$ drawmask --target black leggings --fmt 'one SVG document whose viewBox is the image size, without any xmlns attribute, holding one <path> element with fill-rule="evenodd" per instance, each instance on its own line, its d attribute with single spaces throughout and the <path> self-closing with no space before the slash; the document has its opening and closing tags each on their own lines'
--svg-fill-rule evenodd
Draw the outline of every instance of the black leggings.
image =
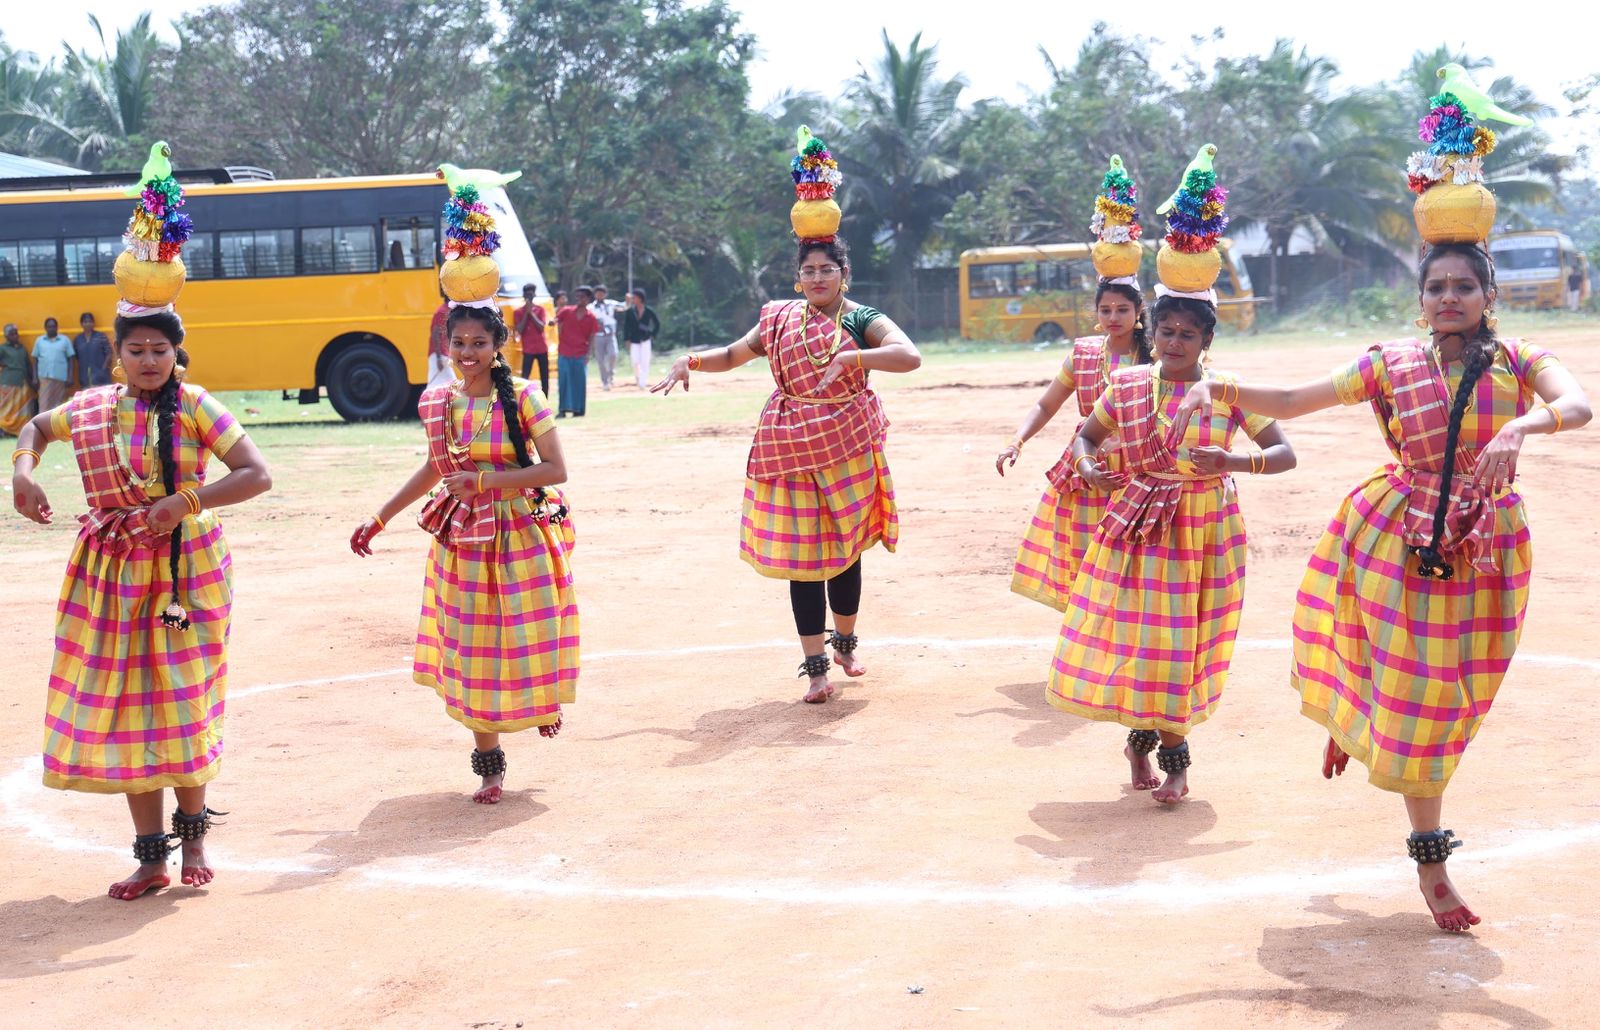
<svg viewBox="0 0 1600 1030">
<path fill-rule="evenodd" d="M 549 394 L 549 366 L 547 353 L 532 353 L 524 352 L 522 356 L 522 378 L 529 380 L 533 363 L 537 361 L 540 371 L 541 392 L 548 398 Z"/>
<path fill-rule="evenodd" d="M 859 558 L 848 569 L 828 581 L 790 581 L 790 596 L 797 631 L 800 636 L 820 635 L 826 631 L 826 617 L 829 607 L 836 615 L 848 617 L 856 615 L 859 610 L 862 585 L 861 562 Z"/>
</svg>

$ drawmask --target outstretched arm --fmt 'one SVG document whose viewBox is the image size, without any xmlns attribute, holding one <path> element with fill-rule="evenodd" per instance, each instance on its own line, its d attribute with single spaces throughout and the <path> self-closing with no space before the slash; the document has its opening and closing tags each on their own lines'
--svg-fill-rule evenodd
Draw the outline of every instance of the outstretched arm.
<svg viewBox="0 0 1600 1030">
<path fill-rule="evenodd" d="M 1025 415 L 1013 441 L 998 454 L 995 468 L 1003 477 L 1006 467 L 1013 466 L 1020 455 L 1024 443 L 1035 435 L 1047 425 L 1074 391 L 1074 386 L 1061 383 L 1059 376 L 1051 382 L 1044 393 Z"/>
<path fill-rule="evenodd" d="M 439 482 L 440 478 L 430 462 L 425 460 L 421 466 L 392 497 L 381 505 L 374 517 L 365 520 L 353 533 L 350 542 L 352 551 L 358 555 L 366 556 L 371 554 L 371 541 L 391 520 L 420 499 Z"/>
<path fill-rule="evenodd" d="M 676 385 L 681 384 L 686 392 L 690 387 L 690 359 L 695 359 L 696 371 L 709 372 L 725 372 L 741 366 L 760 356 L 756 348 L 759 330 L 758 326 L 752 328 L 740 339 L 724 347 L 695 352 L 675 360 L 667 376 L 651 388 L 652 393 L 669 394 Z"/>
<path fill-rule="evenodd" d="M 1292 419 L 1317 411 L 1341 405 L 1332 376 L 1325 376 L 1290 387 L 1217 381 L 1213 379 L 1203 379 L 1193 385 L 1181 403 L 1174 419 L 1173 433 L 1181 436 L 1195 412 L 1209 408 L 1214 399 L 1274 419 Z"/>
</svg>

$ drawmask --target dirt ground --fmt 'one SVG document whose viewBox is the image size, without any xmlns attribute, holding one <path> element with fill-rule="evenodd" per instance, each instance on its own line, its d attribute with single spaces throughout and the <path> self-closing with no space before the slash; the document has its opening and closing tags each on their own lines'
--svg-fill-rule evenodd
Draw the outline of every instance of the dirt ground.
<svg viewBox="0 0 1600 1030">
<path fill-rule="evenodd" d="M 206 891 L 176 887 L 129 904 L 106 899 L 105 886 L 133 868 L 121 799 L 46 791 L 36 756 L 56 594 L 81 496 L 58 463 L 53 498 L 63 524 L 45 531 L 11 518 L 0 531 L 5 673 L 0 692 L 0 1003 L 11 1026 L 142 1025 L 165 1018 L 232 1026 L 956 1026 L 1129 1024 L 1163 1018 L 1214 1025 L 1573 1026 L 1594 1020 L 1585 989 L 1600 958 L 1600 915 L 1581 899 L 1600 853 L 1600 803 L 1583 787 L 1597 767 L 1579 712 L 1600 684 L 1600 641 L 1590 592 L 1600 491 L 1597 433 L 1529 440 L 1523 470 L 1538 555 L 1523 647 L 1447 798 L 1445 823 L 1466 841 L 1450 868 L 1484 923 L 1468 936 L 1443 935 L 1427 916 L 1405 853 L 1402 802 L 1351 775 L 1331 784 L 1319 777 L 1320 735 L 1285 684 L 1291 602 L 1306 556 L 1341 495 L 1385 456 L 1368 410 L 1331 411 L 1288 427 L 1301 469 L 1240 484 L 1250 539 L 1249 585 L 1239 648 L 1222 710 L 1195 733 L 1191 800 L 1168 809 L 1127 788 L 1121 731 L 1049 709 L 1042 690 L 1058 616 L 1007 591 L 1014 548 L 1069 428 L 1063 417 L 1002 481 L 991 461 L 1058 363 L 1060 350 L 1005 358 L 954 354 L 909 377 L 882 377 L 903 535 L 899 554 L 870 553 L 860 630 L 870 674 L 824 706 L 803 706 L 784 584 L 759 578 L 737 559 L 737 517 L 749 430 L 766 389 L 761 373 L 698 380 L 689 398 L 591 393 L 591 418 L 560 424 L 572 476 L 586 668 L 561 737 L 510 736 L 508 797 L 495 808 L 470 803 L 469 737 L 407 673 L 426 537 L 404 518 L 360 561 L 345 546 L 350 529 L 421 459 L 421 440 L 373 447 L 346 426 L 266 447 L 276 491 L 225 516 L 237 577 L 226 761 L 210 803 L 233 814 L 211 837 L 218 878 Z M 1218 365 L 1258 379 L 1298 380 L 1355 355 L 1358 339 L 1217 346 Z M 1538 334 L 1600 395 L 1600 328 Z"/>
</svg>

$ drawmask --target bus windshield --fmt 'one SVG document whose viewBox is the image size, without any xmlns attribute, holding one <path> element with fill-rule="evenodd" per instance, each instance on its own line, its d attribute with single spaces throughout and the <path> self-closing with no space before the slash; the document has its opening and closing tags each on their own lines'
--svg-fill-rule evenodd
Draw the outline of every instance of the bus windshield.
<svg viewBox="0 0 1600 1030">
<path fill-rule="evenodd" d="M 481 199 L 493 215 L 502 245 L 494 256 L 501 269 L 500 296 L 521 298 L 524 285 L 535 285 L 536 295 L 545 296 L 548 292 L 529 242 L 503 188 L 495 187 L 482 191 Z"/>
<path fill-rule="evenodd" d="M 1494 248 L 1493 255 L 1497 268 L 1508 271 L 1542 270 L 1547 269 L 1554 273 L 1560 269 L 1559 249 L 1556 245 L 1528 247 L 1530 246 Z"/>
</svg>

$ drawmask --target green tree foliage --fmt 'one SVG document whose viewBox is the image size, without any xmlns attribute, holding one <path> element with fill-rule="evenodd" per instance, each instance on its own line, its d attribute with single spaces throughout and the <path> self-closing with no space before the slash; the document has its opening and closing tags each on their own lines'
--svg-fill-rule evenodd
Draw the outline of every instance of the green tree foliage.
<svg viewBox="0 0 1600 1030">
<path fill-rule="evenodd" d="M 467 150 L 485 152 L 495 143 L 499 128 L 482 117 L 483 53 L 496 34 L 484 0 L 363 0 L 358 4 L 327 0 L 242 0 L 192 13 L 177 24 L 181 43 L 174 65 L 169 96 L 183 98 L 172 110 L 172 138 L 181 141 L 186 164 L 260 164 L 283 176 L 386 174 L 430 168 Z"/>
</svg>

